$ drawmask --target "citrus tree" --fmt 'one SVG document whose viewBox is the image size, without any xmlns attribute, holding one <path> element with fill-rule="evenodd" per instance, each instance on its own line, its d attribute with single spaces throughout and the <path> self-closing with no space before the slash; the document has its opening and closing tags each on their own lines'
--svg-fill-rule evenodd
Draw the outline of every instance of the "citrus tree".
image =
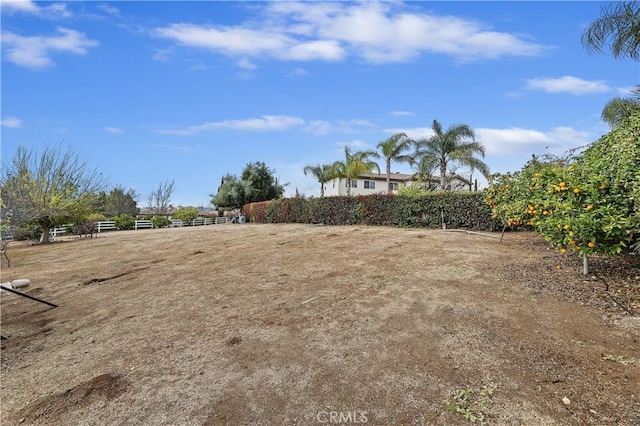
<svg viewBox="0 0 640 426">
<path fill-rule="evenodd" d="M 584 262 L 583 272 L 588 274 L 588 255 L 595 253 L 606 255 L 618 254 L 628 247 L 640 250 L 640 144 L 638 140 L 640 133 L 640 114 L 635 114 L 618 127 L 592 144 L 582 153 L 574 157 L 541 161 L 534 157 L 520 172 L 493 175 L 487 193 L 486 201 L 493 209 L 493 214 L 510 227 L 527 226 L 539 233 L 556 248 L 562 252 L 573 251 L 583 256 Z"/>
</svg>

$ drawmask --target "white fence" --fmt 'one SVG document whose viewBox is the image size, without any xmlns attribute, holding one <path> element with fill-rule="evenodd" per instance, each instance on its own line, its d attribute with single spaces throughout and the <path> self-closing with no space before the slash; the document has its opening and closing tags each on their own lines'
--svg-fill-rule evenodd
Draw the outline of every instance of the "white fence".
<svg viewBox="0 0 640 426">
<path fill-rule="evenodd" d="M 184 222 L 182 220 L 170 219 L 171 223 L 168 227 L 200 226 L 204 226 L 208 225 L 232 223 L 232 218 L 222 217 L 218 217 L 214 219 L 208 218 L 197 218 L 190 223 Z M 115 221 L 97 221 L 95 228 L 96 232 L 100 233 L 105 231 L 118 230 Z M 133 229 L 137 230 L 140 229 L 150 229 L 154 228 L 151 220 L 135 220 Z M 54 238 L 67 233 L 67 229 L 73 225 L 65 225 L 67 226 L 57 227 L 52 229 L 51 234 Z"/>
</svg>

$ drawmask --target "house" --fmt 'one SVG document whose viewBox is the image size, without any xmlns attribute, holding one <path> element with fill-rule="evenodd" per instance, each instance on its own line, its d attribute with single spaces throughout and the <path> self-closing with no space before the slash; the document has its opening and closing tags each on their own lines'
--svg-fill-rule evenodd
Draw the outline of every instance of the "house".
<svg viewBox="0 0 640 426">
<path fill-rule="evenodd" d="M 372 173 L 370 174 L 364 174 L 355 179 L 351 179 L 351 195 L 366 195 L 380 193 L 387 193 L 387 187 L 386 174 L 380 174 Z M 418 184 L 418 174 L 413 174 L 391 173 L 389 186 L 394 194 L 397 194 L 399 189 L 409 187 Z M 347 179 L 343 178 L 335 178 L 325 184 L 325 195 L 330 196 L 347 195 Z M 472 191 L 473 186 L 471 181 L 459 175 L 454 175 L 449 177 L 448 190 L 455 191 Z M 440 176 L 431 176 L 429 183 L 429 188 L 436 188 L 440 182 Z"/>
</svg>

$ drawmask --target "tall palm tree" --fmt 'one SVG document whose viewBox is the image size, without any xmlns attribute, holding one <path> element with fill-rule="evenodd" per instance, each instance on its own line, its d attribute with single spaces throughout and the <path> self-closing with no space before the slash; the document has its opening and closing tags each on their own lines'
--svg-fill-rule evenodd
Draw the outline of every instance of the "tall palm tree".
<svg viewBox="0 0 640 426">
<path fill-rule="evenodd" d="M 380 173 L 379 165 L 374 161 L 370 160 L 370 158 L 379 158 L 379 154 L 374 151 L 357 151 L 352 153 L 347 145 L 345 148 L 345 161 L 335 161 L 330 169 L 334 177 L 342 178 L 346 178 L 347 190 L 347 196 L 351 195 L 351 183 L 352 179 L 356 179 L 363 174 L 370 173 L 375 170 Z"/>
<path fill-rule="evenodd" d="M 388 193 L 392 192 L 390 186 L 391 164 L 393 162 L 406 162 L 410 164 L 414 162 L 413 156 L 406 154 L 402 154 L 411 147 L 413 141 L 410 140 L 405 133 L 396 133 L 384 141 L 379 143 L 377 147 L 380 151 L 386 162 L 386 172 Z"/>
<path fill-rule="evenodd" d="M 613 129 L 621 125 L 623 121 L 634 113 L 640 111 L 640 84 L 633 89 L 632 94 L 635 97 L 629 98 L 624 98 L 616 97 L 612 99 L 607 103 L 602 112 L 602 119 Z"/>
<path fill-rule="evenodd" d="M 612 50 L 614 58 L 624 57 L 628 57 L 634 60 L 640 60 L 640 3 L 634 0 L 611 3 L 601 8 L 602 16 L 588 26 L 582 35 L 582 43 L 589 51 L 602 53 L 606 45 Z"/>
<path fill-rule="evenodd" d="M 414 156 L 415 160 L 412 165 L 421 182 L 422 182 L 421 189 L 428 190 L 436 189 L 439 186 L 433 184 L 431 179 L 436 169 L 439 167 L 438 160 L 434 153 L 428 152 L 421 152 L 418 148 Z M 420 142 L 414 142 L 417 144 Z"/>
<path fill-rule="evenodd" d="M 485 149 L 483 145 L 475 140 L 475 133 L 468 125 L 462 124 L 453 125 L 444 132 L 441 125 L 437 120 L 434 120 L 432 126 L 435 135 L 427 139 L 422 139 L 416 143 L 418 153 L 422 156 L 432 156 L 437 163 L 440 173 L 440 189 L 444 191 L 447 187 L 447 171 L 450 162 L 455 162 L 479 171 L 487 178 L 490 174 L 488 165 L 474 156 L 480 154 L 484 159 Z"/>
<path fill-rule="evenodd" d="M 334 178 L 332 170 L 332 165 L 323 164 L 325 165 L 315 164 L 317 165 L 308 165 L 304 167 L 303 171 L 305 175 L 312 174 L 321 185 L 320 197 L 324 197 L 324 185 L 332 179 Z"/>
</svg>

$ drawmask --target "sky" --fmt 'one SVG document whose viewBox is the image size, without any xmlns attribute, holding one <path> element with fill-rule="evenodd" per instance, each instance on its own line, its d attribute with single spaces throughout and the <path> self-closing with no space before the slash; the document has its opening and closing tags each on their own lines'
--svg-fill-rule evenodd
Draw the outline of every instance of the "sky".
<svg viewBox="0 0 640 426">
<path fill-rule="evenodd" d="M 111 185 L 136 189 L 140 208 L 147 205 L 148 195 L 163 182 L 174 181 L 173 206 L 209 206 L 224 174 L 240 175 L 247 163 L 263 161 L 286 186 L 285 195 L 319 196 L 319 183 L 302 172 L 307 164 L 328 164 L 344 158 L 344 146 L 357 150 L 375 149 L 377 144 L 400 131 L 415 139 L 431 136 L 433 119 L 446 128 L 459 123 L 470 126 L 487 151 L 484 160 L 493 173 L 519 170 L 533 155 L 560 154 L 595 141 L 610 130 L 599 117 L 606 102 L 617 96 L 627 96 L 640 79 L 640 63 L 615 58 L 609 53 L 589 53 L 581 43 L 581 34 L 601 13 L 602 2 L 444 1 L 339 2 L 319 1 L 194 1 L 44 2 L 1 0 L 1 161 L 10 161 L 20 144 L 36 150 L 57 146 L 74 149 L 80 158 L 106 175 Z M 458 167 L 457 173 L 487 183 L 478 173 Z M 392 171 L 406 173 L 412 171 L 407 164 L 393 164 Z"/>
</svg>

